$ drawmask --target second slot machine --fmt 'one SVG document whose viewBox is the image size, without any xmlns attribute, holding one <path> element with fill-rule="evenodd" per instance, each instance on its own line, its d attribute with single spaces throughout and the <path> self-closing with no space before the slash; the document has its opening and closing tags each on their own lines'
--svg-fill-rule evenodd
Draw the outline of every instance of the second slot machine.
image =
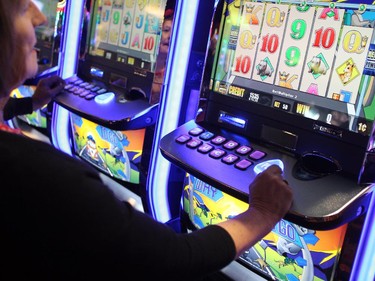
<svg viewBox="0 0 375 281">
<path fill-rule="evenodd" d="M 116 186 L 116 193 L 131 192 L 127 196 L 134 200 L 137 208 L 147 211 L 147 204 L 144 200 L 150 157 L 154 134 L 154 129 L 159 109 L 158 105 L 160 92 L 163 82 L 163 78 L 174 17 L 174 1 L 118 1 L 114 0 L 106 1 L 83 1 L 83 10 L 82 21 L 77 21 L 80 28 L 76 70 L 65 76 L 66 86 L 63 92 L 55 98 L 55 119 L 52 125 L 55 146 L 88 163 L 100 171 L 103 178 L 111 186 Z M 61 123 L 66 124 L 66 131 L 61 135 Z M 64 139 L 67 146 L 62 145 Z"/>
<path fill-rule="evenodd" d="M 187 172 L 182 201 L 182 223 L 189 231 L 228 219 L 247 209 L 248 187 L 255 176 L 271 165 L 279 165 L 294 192 L 294 204 L 286 217 L 276 225 L 272 232 L 243 254 L 235 264 L 222 271 L 236 280 L 270 280 L 348 280 L 356 274 L 350 267 L 361 254 L 356 252 L 364 227 L 374 182 L 374 144 L 373 140 L 374 102 L 374 7 L 369 3 L 283 2 L 259 1 L 220 1 L 216 7 L 211 30 L 211 47 L 207 52 L 205 72 L 201 87 L 201 103 L 196 118 L 182 125 L 161 139 L 160 146 L 163 156 Z"/>
</svg>

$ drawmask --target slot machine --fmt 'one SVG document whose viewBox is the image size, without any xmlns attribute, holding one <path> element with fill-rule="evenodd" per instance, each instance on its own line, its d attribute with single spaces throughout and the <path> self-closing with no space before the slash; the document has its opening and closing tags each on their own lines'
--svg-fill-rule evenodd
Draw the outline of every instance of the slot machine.
<svg viewBox="0 0 375 281">
<path fill-rule="evenodd" d="M 24 85 L 12 91 L 11 97 L 16 98 L 20 98 L 31 97 L 35 90 L 37 82 L 44 77 L 53 74 L 60 74 L 62 67 L 62 52 L 63 48 L 62 43 L 64 40 L 65 16 L 66 0 L 56 0 L 50 1 L 42 0 L 34 1 L 40 10 L 46 15 L 47 23 L 36 28 L 36 32 L 37 42 L 35 47 L 37 51 L 38 65 L 39 65 L 38 72 L 35 78 L 27 80 Z M 10 126 L 14 128 L 20 128 L 27 135 L 50 142 L 49 137 L 49 125 L 51 114 L 50 109 L 47 105 L 42 108 L 31 113 L 15 117 L 7 121 Z"/>
<path fill-rule="evenodd" d="M 279 165 L 293 190 L 294 200 L 292 208 L 270 233 L 245 253 L 230 267 L 223 270 L 227 273 L 237 275 L 238 280 L 249 278 L 256 280 L 348 280 L 357 276 L 366 261 L 359 261 L 369 241 L 364 240 L 372 230 L 369 214 L 373 213 L 372 193 L 374 184 L 374 40 L 375 8 L 373 3 L 268 1 L 219 1 L 215 7 L 210 38 L 217 38 L 215 52 L 208 48 L 204 77 L 200 88 L 201 101 L 195 118 L 179 126 L 162 137 L 159 146 L 161 154 L 174 165 L 187 172 L 182 199 L 182 219 L 190 230 L 228 219 L 247 208 L 248 188 L 255 176 L 271 165 Z M 374 274 L 369 274 L 363 280 L 373 280 Z M 358 244 L 361 249 L 355 254 Z M 357 266 L 351 270 L 352 263 Z"/>
<path fill-rule="evenodd" d="M 63 92 L 54 98 L 53 142 L 56 147 L 90 164 L 100 171 L 104 180 L 109 182 L 111 186 L 116 185 L 117 193 L 129 192 L 139 207 L 147 211 L 146 192 L 146 183 L 150 158 L 150 150 L 153 145 L 155 123 L 158 117 L 159 104 L 154 95 L 154 87 L 156 70 L 160 61 L 159 56 L 162 52 L 162 26 L 170 15 L 170 10 L 177 8 L 172 22 L 180 22 L 179 16 L 181 11 L 179 2 L 164 0 L 160 1 L 83 1 L 88 13 L 77 18 L 84 19 L 87 15 L 87 35 L 82 34 L 78 31 L 80 44 L 74 44 L 84 46 L 77 60 L 77 70 L 63 76 L 67 83 Z M 84 27 L 81 21 L 74 26 Z M 170 71 L 168 65 L 165 71 Z"/>
<path fill-rule="evenodd" d="M 147 180 L 148 190 L 147 195 L 150 206 L 150 212 L 154 218 L 162 222 L 167 223 L 173 227 L 178 228 L 178 219 L 180 211 L 180 207 L 179 202 L 181 198 L 182 190 L 182 183 L 185 177 L 185 172 L 177 166 L 173 166 L 161 156 L 158 146 L 161 136 L 174 129 L 179 124 L 195 117 L 197 105 L 200 99 L 200 84 L 204 68 L 205 54 L 207 47 L 212 14 L 215 0 L 208 0 L 204 1 L 176 1 L 176 13 L 181 15 L 180 21 L 185 24 L 176 25 L 176 36 L 173 44 L 170 49 L 170 58 L 168 69 L 178 69 L 178 71 L 167 71 L 164 82 L 166 86 L 160 100 L 160 109 L 156 126 L 154 143 L 151 153 L 149 176 Z"/>
</svg>

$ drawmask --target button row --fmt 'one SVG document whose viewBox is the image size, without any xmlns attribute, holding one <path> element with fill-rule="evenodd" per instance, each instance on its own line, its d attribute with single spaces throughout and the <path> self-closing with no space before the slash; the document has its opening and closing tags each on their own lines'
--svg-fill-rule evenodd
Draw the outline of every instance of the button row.
<svg viewBox="0 0 375 281">
<path fill-rule="evenodd" d="M 78 77 L 74 77 L 67 80 L 66 81 L 66 85 L 64 89 L 66 93 L 67 92 L 76 95 L 87 100 L 90 100 L 94 98 L 98 95 L 99 95 L 103 94 L 107 92 L 107 89 L 101 87 L 89 82 L 84 81 Z"/>
<path fill-rule="evenodd" d="M 197 149 L 197 151 L 203 154 L 207 154 L 214 159 L 221 159 L 222 162 L 228 164 L 234 164 L 235 167 L 241 170 L 245 170 L 249 167 L 254 164 L 254 162 L 262 159 L 266 156 L 265 152 L 258 150 L 246 145 L 242 145 L 235 141 L 231 140 L 219 135 L 216 135 L 199 127 L 197 127 L 189 131 L 189 134 L 180 135 L 176 140 L 177 143 L 183 144 L 192 149 Z"/>
</svg>

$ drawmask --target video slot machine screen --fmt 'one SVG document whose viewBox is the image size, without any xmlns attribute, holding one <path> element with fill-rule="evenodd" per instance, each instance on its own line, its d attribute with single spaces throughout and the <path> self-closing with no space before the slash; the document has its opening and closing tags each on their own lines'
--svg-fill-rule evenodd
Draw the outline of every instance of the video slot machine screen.
<svg viewBox="0 0 375 281">
<path fill-rule="evenodd" d="M 247 268 L 257 273 L 268 280 L 283 280 L 296 281 L 300 280 L 323 281 L 334 280 L 336 270 L 347 229 L 347 224 L 331 230 L 324 230 L 324 231 L 309 229 L 290 222 L 286 220 L 282 220 L 275 225 L 273 230 L 252 247 L 239 257 L 238 261 Z M 187 174 L 183 192 L 182 205 L 190 220 L 197 229 L 226 220 L 243 212 L 248 208 L 248 204 L 223 192 L 191 175 Z"/>
<path fill-rule="evenodd" d="M 80 158 L 89 163 L 104 173 L 123 182 L 127 182 L 135 184 L 139 184 L 140 180 L 140 166 L 144 140 L 145 136 L 145 129 L 118 131 L 112 130 L 97 124 L 71 112 L 70 117 L 73 135 L 73 149 Z"/>
<path fill-rule="evenodd" d="M 227 101 L 242 110 L 248 110 L 257 115 L 278 120 L 281 128 L 283 123 L 289 126 L 300 127 L 300 133 L 294 141 L 301 143 L 303 134 L 308 130 L 314 135 L 320 135 L 337 140 L 342 143 L 351 143 L 355 146 L 363 146 L 362 151 L 366 150 L 367 143 L 373 132 L 373 122 L 375 118 L 375 85 L 374 81 L 375 69 L 375 7 L 372 1 L 344 1 L 340 2 L 308 1 L 279 1 L 275 2 L 263 1 L 225 1 L 220 25 L 214 26 L 217 45 L 209 88 L 214 100 Z M 229 127 L 245 130 L 252 120 L 239 118 L 236 114 L 222 110 L 216 122 Z M 358 175 L 362 159 L 357 164 L 346 163 L 345 169 Z M 327 155 L 335 149 L 322 146 Z M 302 141 L 311 142 L 313 138 L 307 137 Z M 288 149 L 295 151 L 294 142 Z M 225 99 L 217 98 L 225 95 Z"/>
<path fill-rule="evenodd" d="M 36 46 L 38 53 L 39 74 L 46 72 L 56 71 L 59 64 L 60 54 L 61 49 L 60 46 L 65 12 L 66 0 L 35 0 L 34 2 L 39 8 L 47 18 L 47 23 L 43 25 L 36 27 L 36 32 L 37 42 Z"/>
<path fill-rule="evenodd" d="M 103 1 L 93 1 L 91 5 L 90 26 L 87 39 L 87 52 L 85 60 L 92 61 L 90 69 L 86 70 L 86 74 L 96 80 L 105 82 L 116 88 L 123 90 L 134 88 L 142 92 L 145 96 L 149 97 L 151 88 L 160 41 L 162 23 L 167 0 L 137 1 L 111 0 L 105 0 Z M 107 71 L 108 65 L 117 69 L 117 71 Z"/>
</svg>

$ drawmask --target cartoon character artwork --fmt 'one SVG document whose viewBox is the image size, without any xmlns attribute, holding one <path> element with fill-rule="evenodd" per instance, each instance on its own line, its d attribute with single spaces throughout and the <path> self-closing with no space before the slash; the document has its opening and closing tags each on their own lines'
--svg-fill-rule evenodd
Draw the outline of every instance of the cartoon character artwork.
<svg viewBox="0 0 375 281">
<path fill-rule="evenodd" d="M 104 159 L 100 156 L 96 142 L 94 138 L 91 134 L 89 134 L 86 139 L 86 143 L 80 151 L 79 154 L 80 156 L 102 168 L 106 169 L 106 165 Z"/>
<path fill-rule="evenodd" d="M 364 18 L 363 15 L 366 11 L 366 6 L 365 4 L 361 4 L 358 9 L 353 11 L 353 13 L 351 17 L 351 25 L 354 26 L 363 27 L 367 27 L 374 28 L 375 26 L 375 20 L 369 20 Z"/>
<path fill-rule="evenodd" d="M 259 25 L 259 19 L 257 15 L 262 9 L 262 7 L 258 5 L 259 6 L 256 6 L 252 3 L 245 3 L 246 19 L 246 23 L 250 24 L 251 25 Z"/>
<path fill-rule="evenodd" d="M 273 230 L 252 247 L 246 250 L 239 258 L 242 264 L 268 277 L 267 280 L 320 281 L 329 281 L 335 269 L 343 241 L 343 236 L 346 231 L 346 225 L 333 230 L 321 231 L 306 228 L 282 219 L 274 228 Z M 249 208 L 247 204 L 198 179 L 191 175 L 187 175 L 185 179 L 185 185 L 183 193 L 183 209 L 188 215 L 195 227 L 200 228 L 227 220 Z"/>
<path fill-rule="evenodd" d="M 114 0 L 113 3 L 113 7 L 116 8 L 123 8 L 124 2 L 123 4 L 123 0 Z"/>
<path fill-rule="evenodd" d="M 260 63 L 256 66 L 257 70 L 257 74 L 262 77 L 267 77 L 265 76 L 271 77 L 274 70 L 270 63 L 265 59 L 264 59 L 259 62 Z"/>
<path fill-rule="evenodd" d="M 146 6 L 147 6 L 148 2 L 147 0 L 138 0 L 138 7 L 140 11 L 143 11 Z"/>
<path fill-rule="evenodd" d="M 340 69 L 342 70 L 338 70 L 338 74 L 342 83 L 345 85 L 351 81 L 355 76 L 354 74 L 356 65 L 355 64 L 355 63 L 350 60 L 347 60 L 343 68 Z"/>
<path fill-rule="evenodd" d="M 123 25 L 125 26 L 129 26 L 132 22 L 132 14 L 128 11 L 127 11 L 123 18 Z"/>
<path fill-rule="evenodd" d="M 134 8 L 135 2 L 135 0 L 125 0 L 125 4 L 126 8 L 130 8 L 128 9 L 133 8 Z"/>
<path fill-rule="evenodd" d="M 308 73 L 310 73 L 314 75 L 324 75 L 327 73 L 328 67 L 320 56 L 313 56 L 313 58 L 309 61 L 308 66 L 309 68 Z"/>
<path fill-rule="evenodd" d="M 159 31 L 159 22 L 158 18 L 151 14 L 147 14 L 146 18 L 145 31 L 146 33 L 157 34 Z"/>
<path fill-rule="evenodd" d="M 101 148 L 102 152 L 103 152 L 104 156 L 109 155 L 114 159 L 114 163 L 116 164 L 120 162 L 124 163 L 126 162 L 126 158 L 124 157 L 125 153 L 124 154 L 123 148 L 110 144 L 110 147 L 108 148 Z"/>
<path fill-rule="evenodd" d="M 293 89 L 292 82 L 298 78 L 298 75 L 295 74 L 290 77 L 289 76 L 290 74 L 283 71 L 284 72 L 279 71 L 279 86 L 291 89 Z"/>
</svg>

